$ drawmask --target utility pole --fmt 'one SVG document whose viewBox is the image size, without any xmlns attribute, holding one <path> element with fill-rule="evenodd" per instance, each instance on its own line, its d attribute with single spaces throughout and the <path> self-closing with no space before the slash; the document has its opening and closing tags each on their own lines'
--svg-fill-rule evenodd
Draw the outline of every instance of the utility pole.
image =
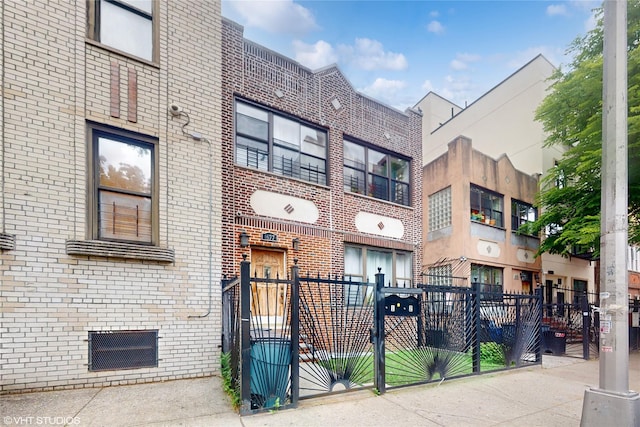
<svg viewBox="0 0 640 427">
<path fill-rule="evenodd" d="M 601 426 L 640 426 L 640 394 L 629 390 L 628 293 L 626 255 L 628 240 L 628 150 L 627 115 L 627 0 L 604 0 L 603 94 L 601 187 L 601 224 L 600 319 L 599 388 L 591 388 L 585 391 L 581 423 L 582 427 Z"/>
</svg>

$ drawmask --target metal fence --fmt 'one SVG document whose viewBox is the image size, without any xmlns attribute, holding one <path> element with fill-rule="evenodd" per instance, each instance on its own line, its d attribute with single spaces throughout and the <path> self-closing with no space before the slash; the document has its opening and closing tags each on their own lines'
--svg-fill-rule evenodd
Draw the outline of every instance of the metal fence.
<svg viewBox="0 0 640 427">
<path fill-rule="evenodd" d="M 241 278 L 225 282 L 223 289 L 223 351 L 230 354 L 231 375 L 242 402 L 240 410 L 242 414 L 271 409 L 296 406 L 299 399 L 354 389 L 373 388 L 383 394 L 387 388 L 430 382 L 541 363 L 540 342 L 540 327 L 542 316 L 541 295 L 519 295 L 505 294 L 486 299 L 480 286 L 464 287 L 423 285 L 413 288 L 384 287 L 384 274 L 377 274 L 374 283 L 356 282 L 335 277 L 300 277 L 298 266 L 292 267 L 290 277 L 269 279 L 251 277 L 249 261 L 241 262 Z"/>
<path fill-rule="evenodd" d="M 599 318 L 597 310 L 597 294 L 575 289 L 549 285 L 541 287 L 544 296 L 542 326 L 541 336 L 543 353 L 588 359 L 598 354 L 599 327 Z"/>
</svg>

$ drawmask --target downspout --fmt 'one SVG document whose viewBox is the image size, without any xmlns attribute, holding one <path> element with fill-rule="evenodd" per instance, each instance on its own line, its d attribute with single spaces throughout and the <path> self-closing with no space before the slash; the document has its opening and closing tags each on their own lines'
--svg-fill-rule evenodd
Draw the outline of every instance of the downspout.
<svg viewBox="0 0 640 427">
<path fill-rule="evenodd" d="M 193 315 L 187 317 L 189 318 L 204 318 L 210 315 L 212 308 L 212 289 L 213 285 L 212 274 L 213 276 L 212 265 L 213 261 L 212 254 L 212 213 L 213 215 L 212 206 L 212 144 L 207 138 L 203 137 L 196 133 L 188 135 L 197 141 L 202 140 L 208 144 L 209 157 L 208 166 L 208 178 L 209 182 L 208 201 L 208 228 L 209 226 L 208 235 L 208 309 L 206 313 L 201 315 Z"/>
<path fill-rule="evenodd" d="M 182 126 L 182 133 L 195 141 L 205 141 L 208 145 L 208 152 L 209 156 L 208 163 L 208 179 L 209 183 L 208 196 L 208 253 L 208 308 L 207 312 L 201 315 L 192 315 L 188 316 L 189 319 L 196 318 L 204 318 L 210 316 L 212 308 L 213 268 L 212 248 L 213 250 L 212 221 L 213 212 L 212 207 L 212 144 L 208 139 L 198 132 L 189 132 L 184 129 L 190 122 L 190 116 L 178 106 L 174 104 L 169 107 L 169 112 L 172 117 L 179 117 L 183 116 L 188 119 Z"/>
</svg>

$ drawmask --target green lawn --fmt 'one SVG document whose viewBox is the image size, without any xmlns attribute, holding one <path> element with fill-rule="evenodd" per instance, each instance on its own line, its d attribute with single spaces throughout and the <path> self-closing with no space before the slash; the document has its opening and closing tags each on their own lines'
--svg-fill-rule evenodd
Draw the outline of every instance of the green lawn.
<svg viewBox="0 0 640 427">
<path fill-rule="evenodd" d="M 435 381 L 471 374 L 473 370 L 471 351 L 464 353 L 443 349 L 428 347 L 422 347 L 413 349 L 394 351 L 387 351 L 385 355 L 385 383 L 394 386 L 430 381 Z M 322 366 L 335 373 L 337 379 L 347 379 L 357 384 L 364 384 L 373 382 L 374 374 L 374 365 L 373 354 L 362 356 L 332 358 L 328 360 L 318 361 Z M 505 368 L 504 357 L 500 345 L 493 343 L 483 343 L 481 349 L 481 372 Z"/>
</svg>

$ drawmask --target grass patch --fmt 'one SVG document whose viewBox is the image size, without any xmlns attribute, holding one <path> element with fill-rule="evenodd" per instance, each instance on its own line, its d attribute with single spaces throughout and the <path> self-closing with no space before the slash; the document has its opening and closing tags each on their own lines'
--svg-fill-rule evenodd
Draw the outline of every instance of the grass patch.
<svg viewBox="0 0 640 427">
<path fill-rule="evenodd" d="M 231 404 L 236 411 L 240 409 L 241 403 L 241 398 L 238 385 L 237 385 L 235 380 L 233 379 L 231 365 L 231 353 L 222 353 L 221 358 L 221 370 L 223 381 L 223 389 L 229 396 L 231 400 Z"/>
<path fill-rule="evenodd" d="M 471 350 L 466 353 L 437 348 L 426 347 L 424 348 L 386 352 L 385 359 L 385 382 L 390 385 L 404 385 L 428 381 L 434 381 L 471 374 L 473 370 L 473 360 Z M 373 354 L 360 356 L 333 358 L 318 362 L 338 379 L 347 378 L 358 384 L 373 382 L 374 374 L 374 363 Z M 481 364 L 480 368 L 482 372 L 505 368 L 503 349 L 497 343 L 481 343 Z M 350 372 L 349 366 L 356 372 Z M 349 373 L 356 374 L 349 377 Z"/>
</svg>

